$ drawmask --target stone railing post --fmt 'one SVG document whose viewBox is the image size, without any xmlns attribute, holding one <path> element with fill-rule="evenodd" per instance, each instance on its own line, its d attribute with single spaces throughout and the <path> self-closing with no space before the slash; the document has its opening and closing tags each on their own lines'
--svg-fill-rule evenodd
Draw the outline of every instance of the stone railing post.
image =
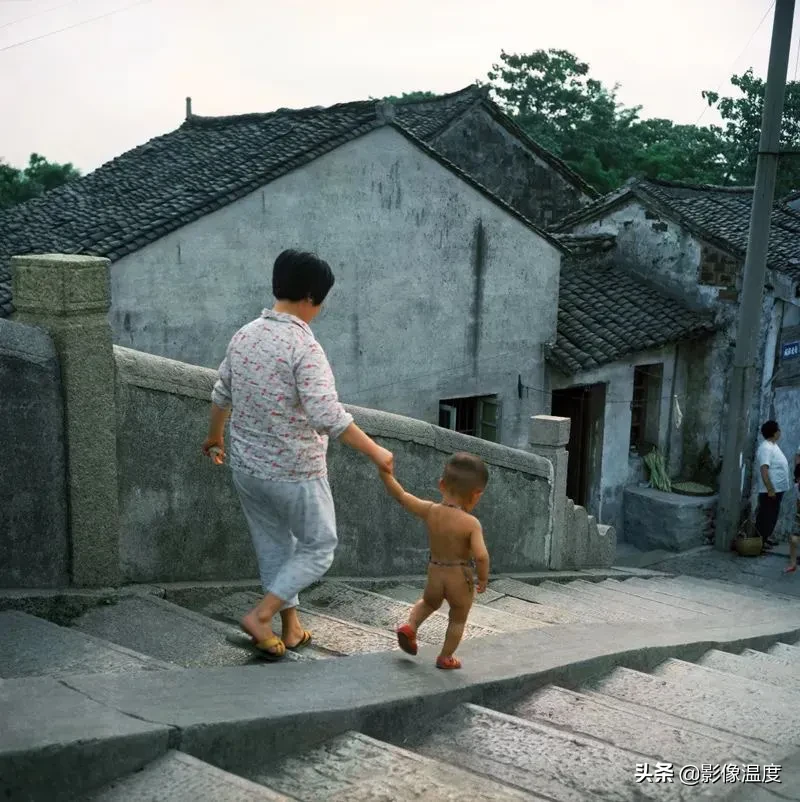
<svg viewBox="0 0 800 802">
<path fill-rule="evenodd" d="M 553 466 L 553 482 L 551 490 L 551 503 L 552 517 L 550 531 L 550 541 L 548 551 L 550 568 L 558 570 L 565 566 L 568 555 L 564 554 L 567 538 L 566 501 L 568 454 L 566 447 L 569 441 L 570 427 L 570 418 L 544 415 L 531 417 L 530 439 L 529 444 L 532 452 L 550 461 Z"/>
<path fill-rule="evenodd" d="M 120 579 L 119 514 L 117 476 L 115 386 L 112 336 L 108 315 L 111 301 L 109 259 L 72 255 L 31 255 L 14 257 L 11 262 L 13 302 L 16 309 L 14 320 L 46 329 L 53 339 L 61 368 L 66 448 L 71 582 L 79 586 L 117 585 Z"/>
</svg>

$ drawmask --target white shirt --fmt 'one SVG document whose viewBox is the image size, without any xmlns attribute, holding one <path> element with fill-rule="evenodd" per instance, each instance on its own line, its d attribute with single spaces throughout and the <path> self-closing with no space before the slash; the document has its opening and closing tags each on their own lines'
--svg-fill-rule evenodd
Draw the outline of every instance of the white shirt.
<svg viewBox="0 0 800 802">
<path fill-rule="evenodd" d="M 757 452 L 758 484 L 760 494 L 769 492 L 761 475 L 761 467 L 767 465 L 770 480 L 776 493 L 789 491 L 791 484 L 788 462 L 783 452 L 777 444 L 771 441 L 763 441 L 760 445 Z"/>
</svg>

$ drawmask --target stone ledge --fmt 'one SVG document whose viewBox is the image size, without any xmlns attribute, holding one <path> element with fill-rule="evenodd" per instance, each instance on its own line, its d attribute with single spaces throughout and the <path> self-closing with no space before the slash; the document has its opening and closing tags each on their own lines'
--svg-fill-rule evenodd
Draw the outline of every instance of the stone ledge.
<svg viewBox="0 0 800 802">
<path fill-rule="evenodd" d="M 69 687 L 121 714 L 173 729 L 173 746 L 230 771 L 236 771 L 265 753 L 286 755 L 351 729 L 395 742 L 418 721 L 443 714 L 465 701 L 491 705 L 554 682 L 569 688 L 621 665 L 647 672 L 669 657 L 696 660 L 708 649 L 767 648 L 777 640 L 795 640 L 800 634 L 800 613 L 787 614 L 781 623 L 765 624 L 725 615 L 713 622 L 691 621 L 668 622 L 655 632 L 650 622 L 562 626 L 557 640 L 537 630 L 480 639 L 465 643 L 461 651 L 465 666 L 460 673 L 437 672 L 434 666 L 435 647 L 423 647 L 416 661 L 396 652 L 305 663 L 145 674 L 74 676 L 67 678 Z M 59 709 L 35 712 L 30 725 L 41 715 L 41 728 L 62 727 Z M 25 698 L 24 681 L 16 681 L 20 697 Z M 5 749 L 0 735 L 0 761 Z"/>
<path fill-rule="evenodd" d="M 552 464 L 547 460 L 529 452 L 490 442 L 441 428 L 422 421 L 386 412 L 349 405 L 345 405 L 360 427 L 371 436 L 410 442 L 429 447 L 448 455 L 458 451 L 468 451 L 476 454 L 490 464 L 519 471 L 552 481 Z M 113 346 L 118 380 L 122 383 L 146 389 L 196 398 L 210 403 L 212 390 L 217 374 L 214 370 L 119 346 Z"/>
</svg>

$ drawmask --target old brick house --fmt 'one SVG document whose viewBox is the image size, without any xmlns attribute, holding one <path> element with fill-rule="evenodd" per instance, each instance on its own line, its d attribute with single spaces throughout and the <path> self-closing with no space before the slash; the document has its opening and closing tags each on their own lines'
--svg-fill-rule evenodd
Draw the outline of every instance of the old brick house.
<svg viewBox="0 0 800 802">
<path fill-rule="evenodd" d="M 343 400 L 404 414 L 512 445 L 525 445 L 528 416 L 545 410 L 543 398 L 519 398 L 518 377 L 538 387 L 545 383 L 545 347 L 555 339 L 558 281 L 562 246 L 540 226 L 590 202 L 592 190 L 560 161 L 527 138 L 480 90 L 471 87 L 437 99 L 392 105 L 367 101 L 322 108 L 211 118 L 189 114 L 180 128 L 126 153 L 75 182 L 0 215 L 0 303 L 6 315 L 12 310 L 6 260 L 15 253 L 62 252 L 108 256 L 112 261 L 112 327 L 118 344 L 197 364 L 217 366 L 232 333 L 270 301 L 271 260 L 285 247 L 313 248 L 330 261 L 338 277 L 330 303 L 314 327 L 333 362 Z"/>
<path fill-rule="evenodd" d="M 601 520 L 619 522 L 621 488 L 640 477 L 640 443 L 655 443 L 669 457 L 672 473 L 689 472 L 707 442 L 714 458 L 720 459 L 726 435 L 723 426 L 752 200 L 751 188 L 726 188 L 635 180 L 563 220 L 556 229 L 575 238 L 605 238 L 613 242 L 598 271 L 597 258 L 562 274 L 558 343 L 555 353 L 558 369 L 550 377 L 557 391 L 603 385 L 619 404 L 603 411 L 607 425 L 602 438 L 602 477 L 590 503 L 603 510 Z M 800 443 L 800 346 L 800 270 L 800 212 L 777 202 L 773 214 L 757 372 L 760 379 L 750 413 L 752 452 L 744 456 L 751 461 L 757 444 L 757 427 L 767 417 L 777 417 L 785 431 L 783 445 L 791 455 Z M 562 325 L 562 310 L 583 303 L 585 326 Z M 570 282 L 577 282 L 583 297 L 569 289 Z M 650 287 L 646 294 L 634 288 L 633 282 Z M 783 525 L 785 531 L 791 512 L 787 503 Z M 629 307 L 636 298 L 638 323 Z M 682 426 L 674 426 L 677 405 Z M 608 353 L 616 361 L 601 366 Z"/>
</svg>

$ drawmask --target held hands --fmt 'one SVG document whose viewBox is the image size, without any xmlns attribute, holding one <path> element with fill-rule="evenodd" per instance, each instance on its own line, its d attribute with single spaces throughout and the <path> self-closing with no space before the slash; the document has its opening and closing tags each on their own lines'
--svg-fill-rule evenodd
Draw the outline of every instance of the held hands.
<svg viewBox="0 0 800 802">
<path fill-rule="evenodd" d="M 202 450 L 204 455 L 211 458 L 216 465 L 222 465 L 225 460 L 225 455 L 224 438 L 207 437 L 202 446 Z"/>
<path fill-rule="evenodd" d="M 371 457 L 372 460 L 381 473 L 393 474 L 393 463 L 394 457 L 393 453 L 379 446 Z"/>
</svg>

